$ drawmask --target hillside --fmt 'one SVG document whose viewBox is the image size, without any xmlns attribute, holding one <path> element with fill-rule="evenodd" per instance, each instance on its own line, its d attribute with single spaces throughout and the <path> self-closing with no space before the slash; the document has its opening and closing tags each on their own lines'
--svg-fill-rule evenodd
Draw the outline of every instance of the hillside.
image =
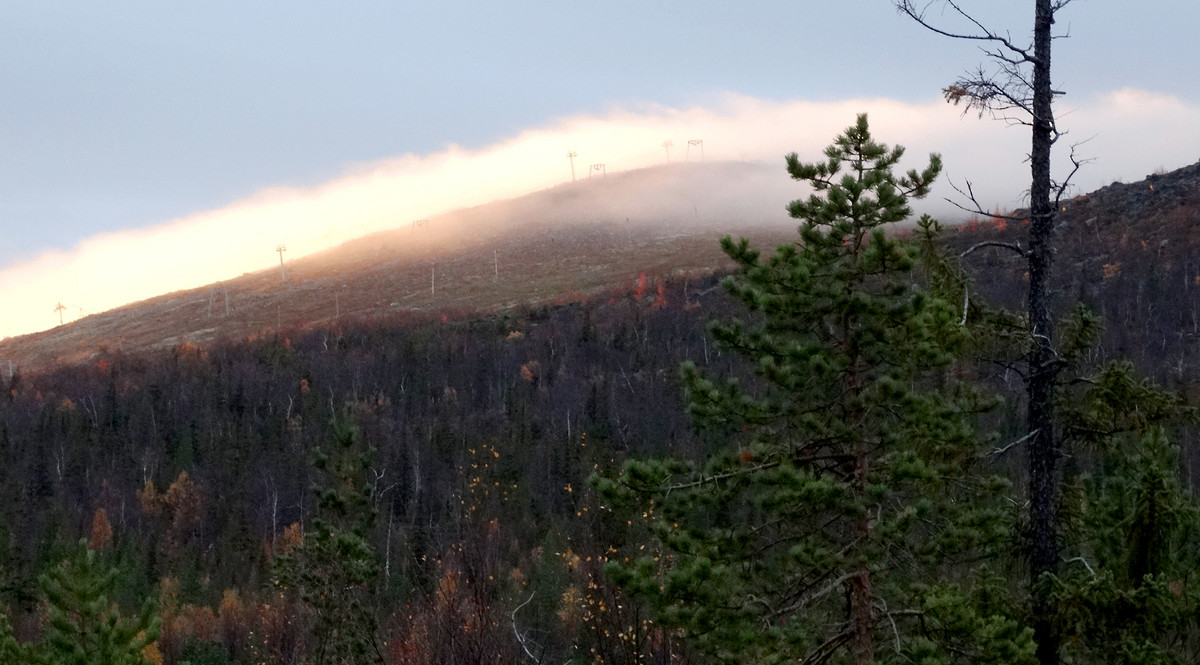
<svg viewBox="0 0 1200 665">
<path fill-rule="evenodd" d="M 759 245 L 769 246 L 794 239 L 794 224 L 782 211 L 782 202 L 802 194 L 775 167 L 752 163 L 678 164 L 583 180 L 515 199 L 457 211 L 377 233 L 286 264 L 286 282 L 277 266 L 212 285 L 168 294 L 82 319 L 47 331 L 0 341 L 0 369 L 9 363 L 27 372 L 79 362 L 110 350 L 123 352 L 253 338 L 280 329 L 294 330 L 360 321 L 391 322 L 445 316 L 458 319 L 530 305 L 576 301 L 626 286 L 639 276 L 693 278 L 730 268 L 716 241 L 721 234 L 747 235 Z M 1200 163 L 1127 184 L 1117 183 L 1064 202 L 1059 222 L 1058 293 L 1063 302 L 1079 299 L 1105 315 L 1114 352 L 1137 359 L 1150 353 L 1175 353 L 1171 378 L 1200 373 L 1200 233 Z M 1023 295 L 1024 261 L 1002 249 L 971 252 L 966 261 L 969 271 L 988 276 L 977 285 L 989 300 L 1016 305 Z M 980 241 L 1021 239 L 1021 224 L 976 220 L 950 227 L 948 239 L 960 252 Z"/>
<path fill-rule="evenodd" d="M 355 320 L 398 321 L 424 312 L 460 316 L 506 309 L 519 304 L 573 300 L 629 282 L 641 273 L 668 276 L 699 275 L 729 267 L 716 242 L 722 233 L 743 234 L 767 245 L 791 239 L 795 226 L 783 210 L 785 201 L 800 194 L 778 167 L 752 163 L 676 164 L 582 180 L 516 199 L 460 210 L 348 242 L 336 248 L 286 263 L 286 282 L 277 266 L 208 286 L 168 294 L 87 317 L 43 332 L 0 341 L 0 362 L 31 371 L 85 360 L 106 349 L 132 351 L 255 336 L 281 328 L 296 329 Z"/>
<path fill-rule="evenodd" d="M 1080 301 L 1098 313 L 1106 328 L 1104 354 L 1131 359 L 1144 372 L 1164 382 L 1197 386 L 1200 379 L 1200 163 L 1167 173 L 1155 174 L 1135 183 L 1117 183 L 1063 202 L 1056 230 L 1056 266 L 1053 280 L 1059 310 Z M 965 258 L 967 270 L 978 276 L 975 284 L 988 301 L 1022 308 L 1025 295 L 1025 260 L 1001 248 L 981 248 Z M 1019 242 L 1025 233 L 1020 223 L 979 220 L 958 226 L 947 236 L 959 253 L 982 241 Z"/>
</svg>

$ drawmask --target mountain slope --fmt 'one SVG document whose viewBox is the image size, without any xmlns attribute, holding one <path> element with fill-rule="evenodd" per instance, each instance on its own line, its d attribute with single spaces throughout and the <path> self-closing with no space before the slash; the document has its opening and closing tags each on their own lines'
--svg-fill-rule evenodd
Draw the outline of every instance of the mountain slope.
<svg viewBox="0 0 1200 665">
<path fill-rule="evenodd" d="M 448 213 L 348 242 L 337 248 L 285 263 L 286 282 L 277 266 L 212 285 L 164 295 L 91 316 L 47 331 L 0 341 L 0 371 L 10 363 L 28 372 L 84 360 L 104 349 L 131 351 L 259 335 L 276 329 L 331 325 L 339 319 L 398 319 L 414 313 L 467 314 L 580 296 L 628 282 L 643 272 L 664 276 L 706 273 L 729 267 L 716 241 L 722 233 L 744 234 L 767 246 L 791 239 L 795 226 L 782 209 L 787 201 L 802 194 L 778 167 L 752 163 L 679 164 L 587 179 L 515 199 Z"/>
<path fill-rule="evenodd" d="M 1106 326 L 1105 343 L 1108 355 L 1134 360 L 1142 372 L 1164 382 L 1190 384 L 1200 397 L 1200 234 L 1200 163 L 1130 183 L 1114 183 L 1094 192 L 1063 202 L 1055 231 L 1056 254 L 1053 278 L 1057 312 L 1080 302 L 1097 312 Z M 987 301 L 1022 309 L 1026 291 L 1025 260 L 1004 249 L 980 248 L 965 259 L 967 269 L 978 277 L 977 286 Z M 948 237 L 960 253 L 980 241 L 1020 242 L 1025 236 L 1022 224 L 989 220 L 959 225 Z"/>
<path fill-rule="evenodd" d="M 721 234 L 746 235 L 763 248 L 794 240 L 795 223 L 783 211 L 784 202 L 804 194 L 774 166 L 753 163 L 676 164 L 584 180 L 525 196 L 404 224 L 286 264 L 286 282 L 277 266 L 201 288 L 167 294 L 89 317 L 43 332 L 0 341 L 0 373 L 16 366 L 27 372 L 84 360 L 104 350 L 134 351 L 257 336 L 276 330 L 332 325 L 349 320 L 401 321 L 416 316 L 466 316 L 529 304 L 578 299 L 628 284 L 641 273 L 664 277 L 708 274 L 731 267 L 716 243 Z M 1176 353 L 1174 376 L 1195 375 L 1200 349 L 1200 180 L 1200 163 L 1128 184 L 1117 183 L 1064 202 L 1058 228 L 1059 302 L 1080 300 L 1105 315 L 1115 351 L 1136 359 L 1152 345 Z M 971 272 L 987 276 L 978 286 L 989 300 L 1018 306 L 1024 292 L 1024 261 L 999 249 L 973 252 L 966 261 Z M 953 227 L 948 239 L 961 250 L 983 240 L 1017 241 L 1024 235 L 1020 224 L 977 220 Z"/>
</svg>

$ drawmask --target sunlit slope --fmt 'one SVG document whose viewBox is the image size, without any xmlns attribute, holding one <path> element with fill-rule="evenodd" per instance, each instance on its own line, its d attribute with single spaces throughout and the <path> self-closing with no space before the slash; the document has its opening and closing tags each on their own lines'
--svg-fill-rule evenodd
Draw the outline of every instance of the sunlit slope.
<svg viewBox="0 0 1200 665">
<path fill-rule="evenodd" d="M 728 266 L 716 242 L 722 233 L 743 234 L 767 246 L 794 238 L 795 224 L 782 209 L 788 200 L 802 194 L 777 165 L 723 163 L 719 164 L 680 164 L 585 179 L 516 199 L 453 212 L 424 220 L 397 220 L 396 227 L 299 260 L 270 265 L 271 248 L 264 248 L 264 270 L 209 286 L 175 292 L 68 323 L 52 330 L 0 341 L 0 371 L 7 371 L 9 361 L 26 371 L 85 360 L 103 349 L 129 351 L 267 334 L 276 330 L 331 325 L 342 319 L 400 319 L 415 312 L 461 316 L 524 304 L 582 297 L 629 283 L 641 273 L 666 276 L 709 272 Z"/>
</svg>

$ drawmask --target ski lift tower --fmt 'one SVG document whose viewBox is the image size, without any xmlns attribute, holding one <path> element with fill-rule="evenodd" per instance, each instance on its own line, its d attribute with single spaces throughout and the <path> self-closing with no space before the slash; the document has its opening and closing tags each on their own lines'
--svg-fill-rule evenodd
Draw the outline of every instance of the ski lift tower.
<svg viewBox="0 0 1200 665">
<path fill-rule="evenodd" d="M 284 266 L 283 253 L 288 250 L 284 244 L 279 244 L 275 249 L 279 254 L 280 259 L 281 277 L 281 281 L 286 282 L 286 274 Z"/>
<path fill-rule="evenodd" d="M 579 155 L 574 151 L 572 150 L 567 153 L 567 156 L 570 162 L 572 178 L 572 182 L 576 181 L 576 177 L 573 160 Z"/>
</svg>

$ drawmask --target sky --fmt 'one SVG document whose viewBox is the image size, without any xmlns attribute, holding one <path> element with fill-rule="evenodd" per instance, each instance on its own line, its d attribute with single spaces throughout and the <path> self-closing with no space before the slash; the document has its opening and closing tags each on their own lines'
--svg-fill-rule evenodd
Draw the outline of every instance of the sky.
<svg viewBox="0 0 1200 665">
<path fill-rule="evenodd" d="M 1019 206 L 1027 134 L 994 120 L 961 114 L 941 101 L 940 89 L 984 60 L 976 44 L 939 38 L 897 14 L 890 0 L 613 1 L 283 1 L 175 3 L 130 0 L 105 2 L 6 2 L 0 36 L 0 337 L 56 326 L 59 300 L 77 317 L 174 289 L 198 286 L 270 266 L 283 242 L 291 259 L 365 233 L 443 211 L 549 187 L 571 179 L 567 150 L 578 152 L 577 171 L 597 161 L 620 171 L 664 162 L 663 140 L 673 141 L 673 159 L 684 160 L 688 139 L 703 138 L 707 159 L 779 160 L 791 150 L 813 156 L 859 111 L 868 111 L 879 138 L 908 146 L 915 161 L 932 150 L 945 154 L 949 179 L 974 182 L 988 205 Z M 1200 50 L 1193 47 L 1200 6 L 1192 0 L 1160 0 L 1136 11 L 1122 0 L 1074 0 L 1060 15 L 1053 67 L 1060 123 L 1090 162 L 1077 179 L 1082 190 L 1185 165 L 1200 157 Z M 963 0 L 982 21 L 1027 42 L 1033 3 L 1029 0 Z M 956 26 L 934 3 L 930 18 Z"/>
</svg>

